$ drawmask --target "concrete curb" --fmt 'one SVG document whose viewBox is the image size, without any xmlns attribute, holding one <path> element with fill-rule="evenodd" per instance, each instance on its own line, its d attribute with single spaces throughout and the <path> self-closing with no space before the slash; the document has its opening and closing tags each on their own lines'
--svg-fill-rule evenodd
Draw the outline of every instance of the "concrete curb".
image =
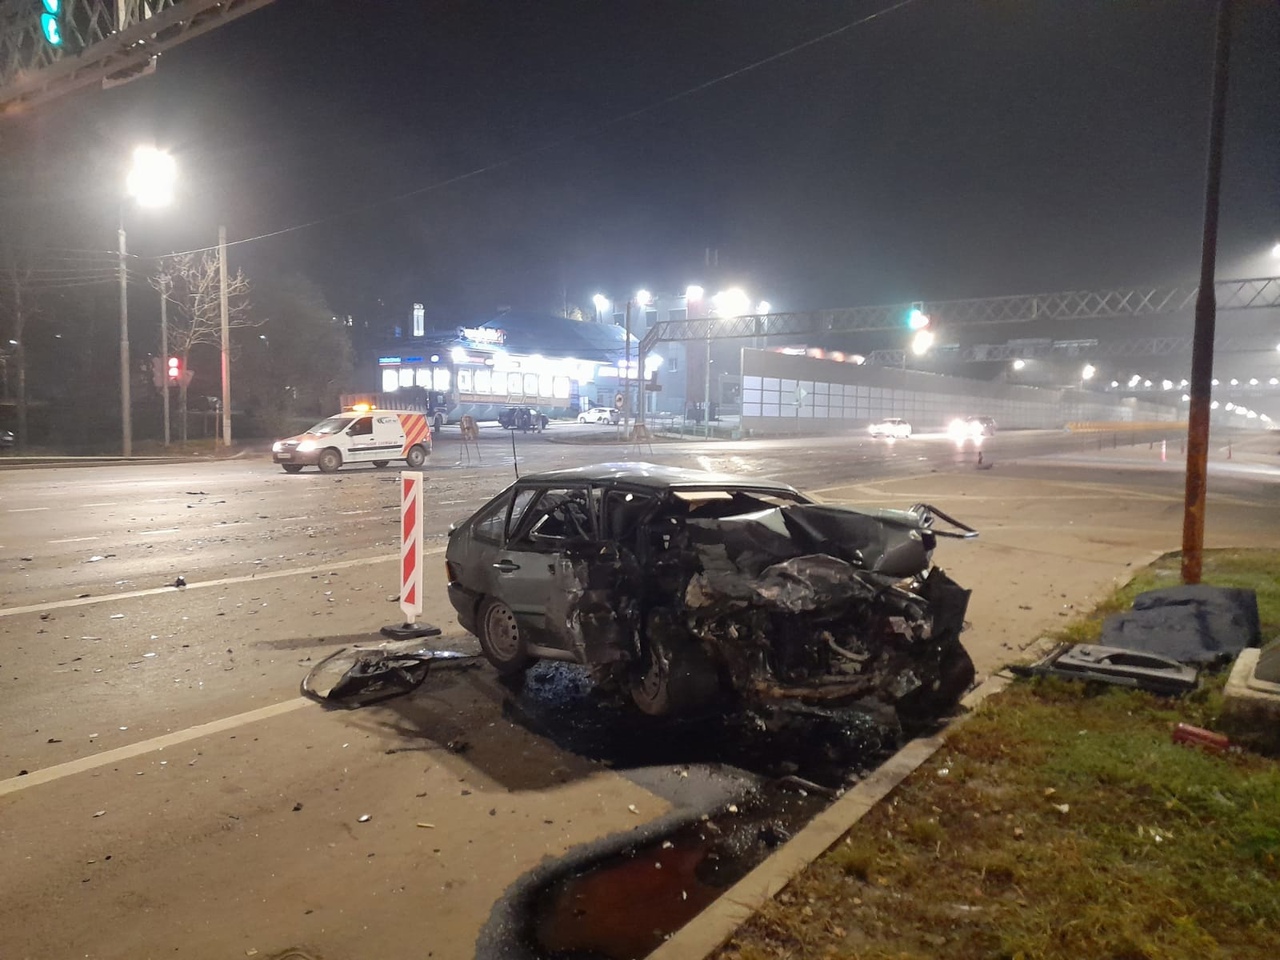
<svg viewBox="0 0 1280 960">
<path fill-rule="evenodd" d="M 703 960 L 719 950 L 747 920 L 811 863 L 833 846 L 847 831 L 943 746 L 949 733 L 965 721 L 975 707 L 1013 682 L 1010 676 L 993 674 L 962 700 L 966 712 L 952 720 L 936 735 L 912 741 L 810 822 L 799 833 L 649 955 L 647 960 Z M 1038 640 L 1023 653 L 1032 653 L 1047 641 Z"/>
</svg>

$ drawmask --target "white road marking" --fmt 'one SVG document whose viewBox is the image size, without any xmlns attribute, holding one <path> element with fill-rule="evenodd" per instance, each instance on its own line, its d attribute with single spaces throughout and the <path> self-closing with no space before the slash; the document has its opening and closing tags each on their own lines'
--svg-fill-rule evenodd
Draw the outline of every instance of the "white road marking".
<svg viewBox="0 0 1280 960">
<path fill-rule="evenodd" d="M 120 504 L 117 502 L 103 502 L 99 503 L 90 503 L 83 505 L 86 507 L 102 507 L 115 506 Z"/>
<path fill-rule="evenodd" d="M 96 536 L 90 536 L 86 537 L 80 537 L 52 540 L 48 541 L 49 544 L 59 544 L 79 542 L 90 541 L 100 539 Z"/>
<path fill-rule="evenodd" d="M 305 698 L 294 699 L 167 734 L 161 736 L 35 771 L 29 774 L 0 781 L 0 796 L 12 794 L 28 788 L 56 781 L 63 778 L 204 737 L 255 722 L 292 712 L 311 703 Z"/>
<path fill-rule="evenodd" d="M 10 508 L 7 512 L 14 513 L 19 513 L 32 512 L 47 511 L 50 507 L 34 507 L 30 508 Z"/>
<path fill-rule="evenodd" d="M 179 528 L 167 528 L 165 529 L 141 532 L 137 535 L 143 536 L 158 535 L 176 532 L 179 532 Z"/>
<path fill-rule="evenodd" d="M 397 555 L 334 562 L 318 566 L 261 572 L 257 574 L 188 583 L 184 590 L 226 586 L 286 577 L 326 573 L 331 571 L 400 560 Z M 161 594 L 177 594 L 179 589 L 172 586 L 154 588 L 88 597 L 51 601 L 18 607 L 0 608 L 0 618 L 29 613 L 105 603 Z M 424 557 L 443 554 L 447 545 L 423 549 Z"/>
</svg>

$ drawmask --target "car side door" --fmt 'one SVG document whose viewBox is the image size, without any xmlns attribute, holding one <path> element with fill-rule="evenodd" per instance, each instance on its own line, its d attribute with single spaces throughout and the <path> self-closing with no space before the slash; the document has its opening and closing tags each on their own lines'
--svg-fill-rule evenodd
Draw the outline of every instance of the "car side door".
<svg viewBox="0 0 1280 960">
<path fill-rule="evenodd" d="M 558 590 L 562 564 L 570 563 L 569 552 L 590 551 L 590 545 L 599 542 L 598 494 L 587 483 L 543 487 L 516 520 L 514 508 L 505 543 L 492 565 L 495 576 L 495 595 L 507 603 L 532 643 L 564 650 L 572 649 L 568 625 L 553 621 L 548 615 L 553 591 Z"/>
<path fill-rule="evenodd" d="M 373 416 L 366 415 L 357 418 L 348 426 L 345 432 L 347 443 L 347 448 L 344 452 L 344 460 L 349 462 L 366 461 L 375 458 L 374 448 L 375 444 L 373 424 Z"/>
</svg>

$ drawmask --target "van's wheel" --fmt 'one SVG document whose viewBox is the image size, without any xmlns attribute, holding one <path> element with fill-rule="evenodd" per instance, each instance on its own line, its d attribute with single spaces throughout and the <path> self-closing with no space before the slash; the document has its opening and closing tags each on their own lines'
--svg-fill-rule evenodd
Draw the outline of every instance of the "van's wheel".
<svg viewBox="0 0 1280 960">
<path fill-rule="evenodd" d="M 421 445 L 414 445 L 409 451 L 406 457 L 407 465 L 412 469 L 416 469 L 421 467 L 425 461 L 427 452 Z"/>
<path fill-rule="evenodd" d="M 289 474 L 298 474 L 302 469 L 302 464 L 291 463 L 293 464 L 281 464 L 283 471 Z"/>
<path fill-rule="evenodd" d="M 689 713 L 714 699 L 719 689 L 719 679 L 715 666 L 700 644 L 691 637 L 678 639 L 676 644 L 668 646 L 661 638 L 662 628 L 653 632 L 654 623 L 660 620 L 656 610 L 649 620 L 650 631 L 640 661 L 632 672 L 630 690 L 634 702 L 641 711 L 652 716 L 663 716 Z"/>
<path fill-rule="evenodd" d="M 342 465 L 342 457 L 340 452 L 333 448 L 326 448 L 320 455 L 318 459 L 318 466 L 321 472 L 326 473 L 332 473 L 337 471 Z"/>
<path fill-rule="evenodd" d="M 501 676 L 509 677 L 522 673 L 530 665 L 531 660 L 514 614 L 506 603 L 490 597 L 482 605 L 478 619 L 478 636 L 483 653 Z"/>
<path fill-rule="evenodd" d="M 387 467 L 389 464 L 389 460 L 375 460 L 370 462 L 375 468 L 380 469 Z"/>
<path fill-rule="evenodd" d="M 445 425 L 445 419 L 443 415 L 438 413 L 433 417 L 432 424 L 432 434 L 441 432 Z"/>
</svg>

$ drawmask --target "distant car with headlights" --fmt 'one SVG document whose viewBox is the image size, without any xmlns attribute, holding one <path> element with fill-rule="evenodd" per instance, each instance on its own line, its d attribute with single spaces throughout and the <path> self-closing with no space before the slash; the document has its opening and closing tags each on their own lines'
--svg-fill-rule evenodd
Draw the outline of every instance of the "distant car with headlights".
<svg viewBox="0 0 1280 960">
<path fill-rule="evenodd" d="M 411 470 L 420 468 L 432 449 L 432 435 L 426 415 L 418 411 L 383 410 L 360 405 L 318 423 L 302 434 L 274 442 L 272 450 L 273 460 L 287 473 L 296 474 L 309 465 L 317 466 L 321 472 L 333 473 L 346 463 L 369 463 L 378 468 L 387 466 L 391 460 L 404 460 Z"/>
<path fill-rule="evenodd" d="M 610 407 L 599 406 L 582 411 L 578 417 L 578 422 L 583 424 L 592 423 L 617 424 L 621 418 L 618 409 Z"/>
<path fill-rule="evenodd" d="M 0 449 L 10 449 L 14 447 L 16 442 L 15 433 L 6 429 L 0 429 Z"/>
<path fill-rule="evenodd" d="M 948 434 L 955 439 L 978 438 L 995 435 L 996 429 L 996 422 L 991 416 L 969 416 L 962 419 L 957 418 L 948 425 Z"/>
<path fill-rule="evenodd" d="M 900 439 L 910 438 L 912 434 L 912 427 L 910 423 L 900 418 L 887 418 L 878 422 L 872 423 L 869 428 L 869 432 L 872 437 L 880 437 Z"/>
</svg>

